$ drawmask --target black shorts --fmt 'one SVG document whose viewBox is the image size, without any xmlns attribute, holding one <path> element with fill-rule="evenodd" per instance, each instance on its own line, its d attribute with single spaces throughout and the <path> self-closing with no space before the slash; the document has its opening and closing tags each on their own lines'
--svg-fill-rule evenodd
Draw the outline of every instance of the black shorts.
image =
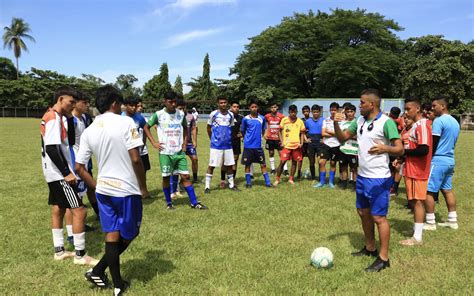
<svg viewBox="0 0 474 296">
<path fill-rule="evenodd" d="M 60 207 L 58 208 L 64 209 L 69 208 L 73 209 L 82 207 L 83 205 L 82 198 L 80 198 L 75 187 L 70 185 L 64 180 L 60 180 L 48 183 L 49 191 L 48 205 L 56 205 Z"/>
<path fill-rule="evenodd" d="M 332 161 L 338 161 L 342 158 L 341 157 L 342 152 L 340 152 L 339 146 L 335 147 L 330 147 L 325 144 L 322 144 L 322 147 L 319 155 L 320 155 L 321 158 L 324 159 Z"/>
<path fill-rule="evenodd" d="M 302 157 L 307 157 L 308 155 L 308 153 L 309 143 L 303 143 L 302 150 Z"/>
<path fill-rule="evenodd" d="M 320 156 L 322 149 L 322 144 L 320 143 L 311 143 L 308 145 L 307 154 L 309 158 L 316 158 L 319 156 Z"/>
<path fill-rule="evenodd" d="M 282 149 L 279 140 L 267 140 L 265 145 L 265 149 L 270 150 L 280 150 Z"/>
<path fill-rule="evenodd" d="M 265 165 L 265 157 L 264 152 L 262 148 L 244 148 L 242 159 L 241 161 L 242 165 L 249 166 L 253 163 L 257 163 Z"/>
<path fill-rule="evenodd" d="M 241 143 L 240 139 L 236 140 L 232 140 L 232 146 L 233 154 L 236 155 L 240 155 L 241 153 Z"/>
<path fill-rule="evenodd" d="M 347 154 L 341 152 L 339 161 L 341 165 L 345 165 L 349 164 L 352 168 L 353 167 L 358 164 L 358 160 L 357 155 L 353 155 Z"/>
<path fill-rule="evenodd" d="M 151 167 L 149 159 L 149 154 L 144 154 L 146 155 L 141 155 L 142 162 L 144 167 L 145 172 L 151 169 Z"/>
</svg>

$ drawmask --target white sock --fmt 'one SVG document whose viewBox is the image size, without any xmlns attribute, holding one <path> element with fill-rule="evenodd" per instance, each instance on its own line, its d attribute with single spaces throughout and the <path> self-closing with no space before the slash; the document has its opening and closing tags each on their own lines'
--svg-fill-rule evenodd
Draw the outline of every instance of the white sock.
<svg viewBox="0 0 474 296">
<path fill-rule="evenodd" d="M 422 237 L 423 227 L 424 223 L 414 223 L 414 232 L 413 237 L 418 241 L 422 241 Z"/>
<path fill-rule="evenodd" d="M 455 223 L 457 223 L 457 215 L 456 211 L 452 211 L 454 212 L 448 212 L 448 222 Z"/>
<path fill-rule="evenodd" d="M 74 244 L 76 252 L 77 251 L 81 251 L 85 250 L 85 232 L 81 232 L 83 233 L 75 233 L 73 234 L 74 240 Z"/>
<path fill-rule="evenodd" d="M 254 170 L 253 169 L 253 162 L 250 166 L 250 173 L 253 177 Z"/>
<path fill-rule="evenodd" d="M 271 170 L 275 170 L 275 161 L 274 157 L 270 157 L 269 159 L 271 167 Z"/>
<path fill-rule="evenodd" d="M 72 225 L 66 225 L 67 235 L 68 237 L 73 236 Z"/>
<path fill-rule="evenodd" d="M 430 224 L 434 224 L 436 223 L 435 220 L 435 214 L 433 213 L 426 213 L 426 223 Z"/>
<path fill-rule="evenodd" d="M 55 248 L 60 247 L 64 247 L 64 241 L 63 230 L 62 228 L 60 229 L 52 229 L 53 243 L 53 245 Z"/>
<path fill-rule="evenodd" d="M 205 187 L 206 189 L 210 189 L 210 186 L 212 178 L 213 175 L 211 174 L 206 174 L 205 183 Z"/>
<path fill-rule="evenodd" d="M 233 188 L 234 186 L 234 178 L 233 174 L 229 174 L 231 175 L 227 175 L 228 182 L 229 184 L 229 188 Z"/>
<path fill-rule="evenodd" d="M 283 169 L 287 171 L 288 169 L 287 163 L 285 163 Z"/>
</svg>

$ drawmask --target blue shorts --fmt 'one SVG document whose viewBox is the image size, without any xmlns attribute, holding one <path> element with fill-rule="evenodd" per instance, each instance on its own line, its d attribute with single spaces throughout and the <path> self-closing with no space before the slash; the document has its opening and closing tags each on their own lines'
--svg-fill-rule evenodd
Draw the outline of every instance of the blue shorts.
<svg viewBox="0 0 474 296">
<path fill-rule="evenodd" d="M 435 163 L 431 163 L 430 174 L 428 184 L 428 192 L 437 192 L 441 189 L 442 190 L 452 190 L 452 179 L 454 171 L 454 165 L 441 164 Z"/>
<path fill-rule="evenodd" d="M 118 231 L 120 232 L 120 236 L 127 240 L 132 240 L 138 235 L 142 219 L 142 198 L 138 195 L 132 195 L 124 197 L 115 197 L 96 193 L 96 197 L 98 203 L 100 220 L 103 232 L 113 232 Z"/>
<path fill-rule="evenodd" d="M 356 182 L 356 207 L 359 209 L 370 208 L 372 216 L 387 216 L 390 199 L 390 188 L 392 184 L 392 177 L 384 178 L 368 178 L 358 175 Z"/>
<path fill-rule="evenodd" d="M 186 149 L 186 155 L 193 156 L 197 155 L 197 153 L 196 148 L 192 145 L 194 144 L 187 144 Z"/>
</svg>

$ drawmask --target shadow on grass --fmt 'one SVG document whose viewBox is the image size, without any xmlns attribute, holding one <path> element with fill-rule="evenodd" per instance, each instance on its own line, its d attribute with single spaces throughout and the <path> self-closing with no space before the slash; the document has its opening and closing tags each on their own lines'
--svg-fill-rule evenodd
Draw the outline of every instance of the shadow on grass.
<svg viewBox="0 0 474 296">
<path fill-rule="evenodd" d="M 344 233 L 340 233 L 329 236 L 328 239 L 332 240 L 336 240 L 340 238 L 341 237 L 347 236 L 349 239 L 351 244 L 355 249 L 359 249 L 363 247 L 364 245 L 364 237 L 362 233 L 363 232 L 342 232 Z"/>
<path fill-rule="evenodd" d="M 400 234 L 402 235 L 406 235 L 410 234 L 413 230 L 413 223 L 412 219 L 406 220 L 394 219 L 388 218 L 389 222 L 392 229 L 396 231 Z"/>
<path fill-rule="evenodd" d="M 150 250 L 144 254 L 143 258 L 130 260 L 124 263 L 123 266 L 124 274 L 125 272 L 124 278 L 127 278 L 131 280 L 137 280 L 145 283 L 153 279 L 159 274 L 163 274 L 171 272 L 176 268 L 172 262 L 172 261 L 160 258 L 166 253 L 162 250 Z"/>
</svg>

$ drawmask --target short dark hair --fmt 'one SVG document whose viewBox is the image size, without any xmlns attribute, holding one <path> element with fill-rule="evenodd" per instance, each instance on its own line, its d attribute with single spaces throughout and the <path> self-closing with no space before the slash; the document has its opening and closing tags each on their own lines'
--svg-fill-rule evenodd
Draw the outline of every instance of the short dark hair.
<svg viewBox="0 0 474 296">
<path fill-rule="evenodd" d="M 238 100 L 232 100 L 230 103 L 231 106 L 235 104 L 238 104 L 236 105 L 240 106 L 240 104 Z"/>
<path fill-rule="evenodd" d="M 167 100 L 176 100 L 178 96 L 176 92 L 172 91 L 167 91 L 164 95 L 164 99 Z"/>
<path fill-rule="evenodd" d="M 390 109 L 390 114 L 394 117 L 398 118 L 401 112 L 401 109 L 398 107 L 395 106 Z"/>
<path fill-rule="evenodd" d="M 178 98 L 177 101 L 177 106 L 181 106 L 185 107 L 187 104 L 183 98 Z"/>
<path fill-rule="evenodd" d="M 339 104 L 336 102 L 332 102 L 330 105 L 330 109 L 333 108 L 337 108 L 338 109 L 339 108 Z"/>
<path fill-rule="evenodd" d="M 314 104 L 313 106 L 312 104 L 311 111 L 321 111 L 321 106 L 320 106 L 316 104 Z"/>
<path fill-rule="evenodd" d="M 275 106 L 279 107 L 279 104 L 275 102 L 272 103 L 271 102 L 269 106 L 271 107 L 275 105 Z"/>
<path fill-rule="evenodd" d="M 307 110 L 308 110 L 309 112 L 310 108 L 308 105 L 306 105 L 302 107 L 302 111 Z"/>
<path fill-rule="evenodd" d="M 131 97 L 124 98 L 123 103 L 125 105 L 137 105 L 139 102 L 138 98 L 137 98 L 133 96 L 129 96 Z"/>
<path fill-rule="evenodd" d="M 217 102 L 218 102 L 222 100 L 228 101 L 228 98 L 227 97 L 223 95 L 219 95 L 217 98 Z"/>
<path fill-rule="evenodd" d="M 361 93 L 361 97 L 363 95 L 374 95 L 379 98 L 380 98 L 380 93 L 377 89 L 369 88 L 368 89 L 364 89 Z"/>
<path fill-rule="evenodd" d="M 257 100 L 255 99 L 251 99 L 248 104 L 249 107 L 254 104 L 258 106 L 259 105 Z"/>
<path fill-rule="evenodd" d="M 123 97 L 121 93 L 113 86 L 109 84 L 108 84 L 97 89 L 96 94 L 96 102 L 95 104 L 99 112 L 102 114 L 109 110 L 111 106 L 114 102 L 121 103 L 123 103 Z"/>
<path fill-rule="evenodd" d="M 427 111 L 431 111 L 432 109 L 432 104 L 427 102 L 425 103 L 423 103 L 421 107 L 422 107 L 422 110 Z"/>
<path fill-rule="evenodd" d="M 439 96 L 438 96 L 432 99 L 432 103 L 434 101 L 441 101 L 446 107 L 448 110 L 449 104 L 449 98 L 448 100 L 447 96 L 441 95 Z"/>
<path fill-rule="evenodd" d="M 60 96 L 70 96 L 77 100 L 78 97 L 77 90 L 71 87 L 67 86 L 63 86 L 56 89 L 56 91 L 54 93 L 54 103 L 56 103 Z"/>
<path fill-rule="evenodd" d="M 350 102 L 346 102 L 342 105 L 342 109 L 343 107 L 345 109 L 347 106 L 352 105 Z"/>
<path fill-rule="evenodd" d="M 79 101 L 89 101 L 91 100 L 90 96 L 86 91 L 79 89 L 76 90 L 77 95 L 76 100 Z"/>
<path fill-rule="evenodd" d="M 293 104 L 294 105 L 290 105 L 289 108 L 290 113 L 292 111 L 297 111 L 298 110 L 297 106 Z"/>
<path fill-rule="evenodd" d="M 416 97 L 407 97 L 405 100 L 405 104 L 408 103 L 414 103 L 420 106 L 421 109 L 421 101 Z"/>
<path fill-rule="evenodd" d="M 349 104 L 345 106 L 344 110 L 350 110 L 355 112 L 356 110 L 356 106 L 350 103 Z"/>
</svg>

